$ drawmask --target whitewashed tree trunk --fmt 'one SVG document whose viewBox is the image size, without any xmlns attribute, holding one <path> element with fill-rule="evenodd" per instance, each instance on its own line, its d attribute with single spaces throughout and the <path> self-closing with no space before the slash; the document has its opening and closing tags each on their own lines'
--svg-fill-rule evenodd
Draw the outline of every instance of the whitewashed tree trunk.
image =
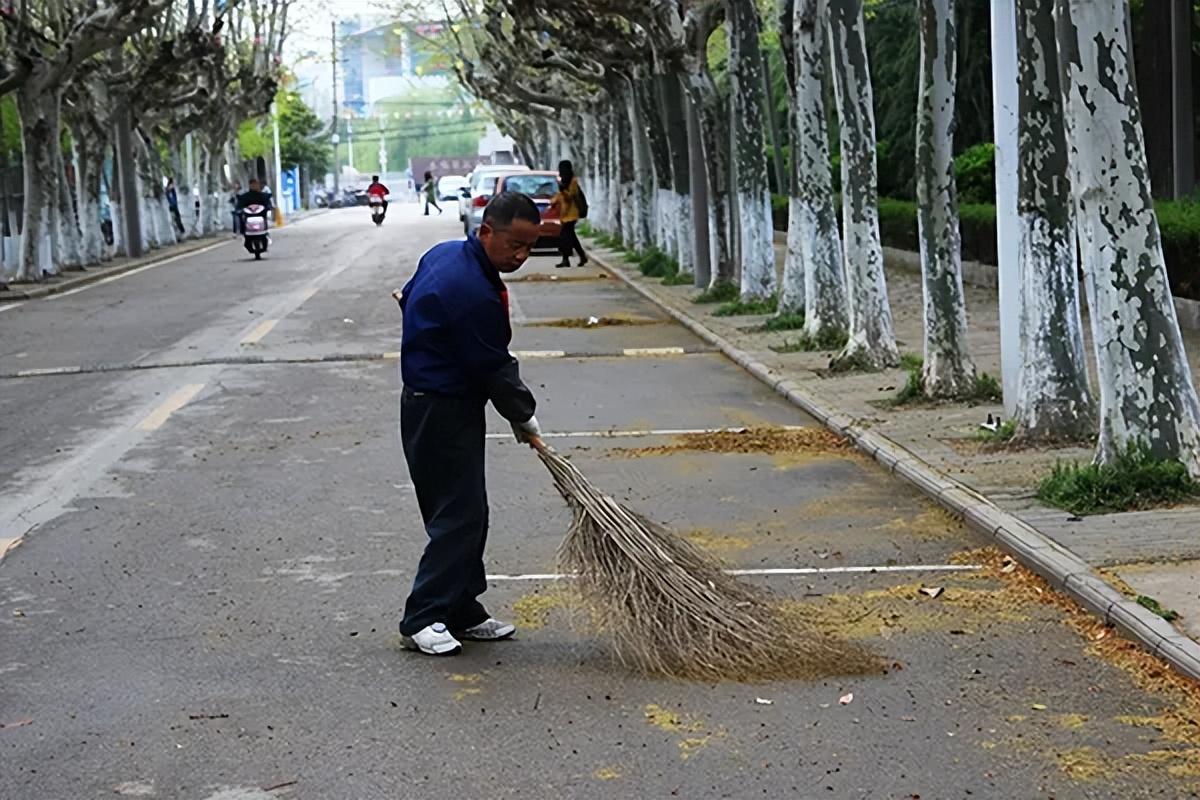
<svg viewBox="0 0 1200 800">
<path fill-rule="evenodd" d="M 101 228 L 100 190 L 102 178 L 104 143 L 88 142 L 86 138 L 88 134 L 79 126 L 72 126 L 72 131 L 74 166 L 76 177 L 76 205 L 79 211 L 79 222 L 81 237 L 81 253 L 84 264 L 90 266 L 99 265 L 104 259 L 105 245 Z"/>
<path fill-rule="evenodd" d="M 1082 440 L 1095 430 L 1095 406 L 1089 389 L 1078 291 L 1076 247 L 1069 192 L 1068 160 L 1053 8 L 1041 0 L 1017 0 L 1018 83 L 1018 207 L 1020 231 L 1018 258 L 1021 359 L 1014 416 L 1016 442 Z"/>
<path fill-rule="evenodd" d="M 803 255 L 804 239 L 803 219 L 804 209 L 802 201 L 796 196 L 798 192 L 797 180 L 793 177 L 788 206 L 788 225 L 786 245 L 786 253 L 778 305 L 778 315 L 804 314 L 807 305 L 806 298 L 805 264 Z"/>
<path fill-rule="evenodd" d="M 52 247 L 60 270 L 82 270 L 83 264 L 81 237 L 76 217 L 76 212 L 70 186 L 67 179 L 66 166 L 63 156 L 60 137 L 56 136 L 52 146 L 53 166 L 56 176 L 55 182 L 57 195 L 54 202 L 55 226 L 52 231 Z"/>
<path fill-rule="evenodd" d="M 657 76 L 658 95 L 669 151 L 673 217 L 665 222 L 671 229 L 675 250 L 673 254 L 681 272 L 693 272 L 695 268 L 695 245 L 691 203 L 690 170 L 685 109 L 685 89 L 679 76 L 673 72 Z"/>
<path fill-rule="evenodd" d="M 731 105 L 736 167 L 734 172 L 741 259 L 740 295 L 743 301 L 763 300 L 775 294 L 777 288 L 772 211 L 763 134 L 763 65 L 759 49 L 760 20 L 754 0 L 727 0 L 727 11 L 730 33 L 729 70 L 732 101 Z"/>
<path fill-rule="evenodd" d="M 611 232 L 624 242 L 623 201 L 620 160 L 623 156 L 620 128 L 619 108 L 616 97 L 610 95 L 610 105 L 606 118 L 606 134 L 609 145 L 608 157 L 606 165 L 606 183 L 607 195 L 606 200 L 609 211 Z"/>
<path fill-rule="evenodd" d="M 54 150 L 57 146 L 59 123 L 59 96 L 57 92 L 35 93 L 20 89 L 16 96 L 21 125 L 24 183 L 22 234 L 15 279 L 19 281 L 39 281 L 43 279 L 42 256 L 42 241 L 51 234 L 52 228 L 56 224 L 53 211 L 57 198 L 59 177 L 55 172 Z M 58 269 L 51 263 L 52 273 Z"/>
<path fill-rule="evenodd" d="M 693 89 L 699 114 L 700 130 L 708 163 L 707 177 L 708 182 L 710 250 L 711 261 L 710 286 L 719 283 L 732 283 L 734 279 L 734 263 L 732 251 L 733 226 L 730 184 L 731 140 L 729 133 L 729 112 L 727 103 L 719 91 L 711 74 L 707 69 L 703 69 L 696 75 Z"/>
<path fill-rule="evenodd" d="M 1147 444 L 1156 458 L 1181 460 L 1193 476 L 1200 476 L 1200 406 L 1178 325 L 1163 255 L 1159 228 L 1149 186 L 1147 161 L 1131 55 L 1128 5 L 1121 0 L 1058 0 L 1060 55 L 1066 99 L 1067 139 L 1072 151 L 1072 187 L 1097 357 L 1100 392 L 1100 433 L 1096 459 L 1108 463 L 1133 442 Z"/>
<path fill-rule="evenodd" d="M 899 360 L 888 299 L 878 220 L 876 142 L 871 81 L 865 42 L 862 0 L 829 0 L 830 49 L 841 134 L 841 157 L 843 200 L 844 258 L 850 315 L 850 336 L 847 346 L 833 361 L 838 368 L 880 369 L 897 365 Z"/>
<path fill-rule="evenodd" d="M 796 227 L 805 283 L 805 334 L 814 341 L 845 333 L 849 323 L 841 239 L 838 228 L 834 201 L 825 93 L 828 58 L 827 38 L 824 24 L 828 11 L 826 0 L 796 0 L 793 21 L 793 37 L 796 64 L 795 89 L 795 128 L 792 139 L 793 160 L 798 174 L 799 217 L 790 217 L 788 225 Z"/>
<path fill-rule="evenodd" d="M 976 380 L 976 368 L 969 354 L 961 259 L 961 242 L 953 152 L 957 41 L 954 0 L 918 0 L 918 23 L 920 34 L 920 72 L 916 140 L 916 170 L 917 210 L 924 299 L 924 349 L 923 384 L 925 395 L 932 398 L 958 398 L 972 393 Z"/>
<path fill-rule="evenodd" d="M 653 220 L 655 200 L 654 168 L 644 124 L 641 118 L 641 109 L 636 97 L 637 91 L 631 88 L 628 92 L 627 112 L 629 119 L 633 168 L 632 174 L 634 194 L 631 205 L 632 215 L 635 223 L 631 243 L 635 250 L 642 251 L 650 247 L 654 240 Z"/>
</svg>

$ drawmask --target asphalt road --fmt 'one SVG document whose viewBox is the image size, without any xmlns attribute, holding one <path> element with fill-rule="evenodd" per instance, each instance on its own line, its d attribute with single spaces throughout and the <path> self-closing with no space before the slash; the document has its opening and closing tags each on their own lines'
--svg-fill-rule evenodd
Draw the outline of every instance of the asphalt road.
<svg viewBox="0 0 1200 800">
<path fill-rule="evenodd" d="M 492 418 L 489 473 L 493 512 L 490 609 L 523 627 L 514 642 L 471 646 L 457 659 L 433 660 L 398 650 L 395 626 L 424 538 L 397 439 L 399 315 L 389 291 L 403 283 L 423 249 L 458 232 L 453 217 L 418 218 L 412 204 L 394 204 L 386 225 L 375 230 L 363 208 L 327 213 L 279 231 L 267 260 L 255 265 L 236 242 L 73 294 L 0 310 L 0 537 L 22 540 L 0 563 L 0 799 L 63 800 L 127 796 L 199 800 L 431 798 L 1117 798 L 1194 796 L 1200 777 L 1193 705 L 1153 676 L 1107 658 L 1052 599 L 980 564 L 982 542 L 873 464 L 846 451 L 758 454 L 645 451 L 674 442 L 673 430 L 813 423 L 629 291 L 593 270 L 554 271 L 551 258 L 537 258 L 511 283 L 516 339 L 544 428 L 596 483 L 741 569 L 810 569 L 806 574 L 748 578 L 809 607 L 823 624 L 874 647 L 891 665 L 884 675 L 805 682 L 702 685 L 643 678 L 617 667 L 554 582 L 520 577 L 551 572 L 568 517 L 542 466 Z M 638 323 L 586 330 L 553 324 L 594 315 Z M 937 599 L 917 591 L 945 586 Z"/>
</svg>

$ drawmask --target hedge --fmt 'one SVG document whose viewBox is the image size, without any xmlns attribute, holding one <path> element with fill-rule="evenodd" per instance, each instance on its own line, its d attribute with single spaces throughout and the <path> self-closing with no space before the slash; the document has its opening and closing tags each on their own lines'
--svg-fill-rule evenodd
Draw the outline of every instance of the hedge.
<svg viewBox="0 0 1200 800">
<path fill-rule="evenodd" d="M 1200 300 L 1200 203 L 1189 201 L 1155 201 L 1172 294 L 1177 297 Z M 991 265 L 997 264 L 995 222 L 995 206 L 990 204 L 964 204 L 959 207 L 963 258 Z M 919 252 L 915 202 L 881 197 L 879 204 L 879 215 L 881 238 L 885 246 Z M 787 230 L 787 198 L 773 198 L 776 229 Z"/>
</svg>

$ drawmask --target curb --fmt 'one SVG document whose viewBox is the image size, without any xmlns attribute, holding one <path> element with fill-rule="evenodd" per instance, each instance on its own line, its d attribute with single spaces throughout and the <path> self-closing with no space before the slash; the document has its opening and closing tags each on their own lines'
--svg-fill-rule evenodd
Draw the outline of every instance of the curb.
<svg viewBox="0 0 1200 800">
<path fill-rule="evenodd" d="M 962 518 L 969 525 L 1055 587 L 1186 676 L 1200 681 L 1200 645 L 1159 617 L 1111 587 L 1080 557 L 981 495 L 937 469 L 885 435 L 858 426 L 853 419 L 830 406 L 789 378 L 773 371 L 689 315 L 671 307 L 602 258 L 592 257 L 595 262 L 705 341 L 721 350 L 727 357 L 833 431 L 845 437 L 889 471 L 919 489 L 940 506 Z"/>
<path fill-rule="evenodd" d="M 193 254 L 228 242 L 220 241 L 221 237 L 216 236 L 197 240 L 188 240 L 196 243 L 196 246 L 179 249 L 179 244 L 168 250 L 161 250 L 154 254 L 114 267 L 90 267 L 87 272 L 48 286 L 38 286 L 25 290 L 14 290 L 11 283 L 9 290 L 0 292 L 0 302 L 11 301 L 20 302 L 38 299 L 61 293 L 170 259 Z"/>
</svg>

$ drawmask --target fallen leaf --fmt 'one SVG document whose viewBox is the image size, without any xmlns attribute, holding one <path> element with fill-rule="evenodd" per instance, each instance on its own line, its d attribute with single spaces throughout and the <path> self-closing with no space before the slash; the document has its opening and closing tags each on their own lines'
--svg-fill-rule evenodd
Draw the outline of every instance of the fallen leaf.
<svg viewBox="0 0 1200 800">
<path fill-rule="evenodd" d="M 33 723 L 33 718 L 26 718 L 28 719 L 19 720 L 15 722 L 7 723 L 0 723 L 0 730 L 16 728 L 29 725 Z"/>
<path fill-rule="evenodd" d="M 758 697 L 756 699 L 756 703 L 762 705 L 773 705 L 773 700 Z"/>
<path fill-rule="evenodd" d="M 1032 704 L 1031 709 L 1036 710 L 1043 711 L 1047 709 L 1047 705 L 1039 703 L 1034 703 L 1036 704 Z"/>
<path fill-rule="evenodd" d="M 937 587 L 921 587 L 919 591 L 929 597 L 935 599 L 944 593 L 944 587 L 939 586 Z"/>
<path fill-rule="evenodd" d="M 839 703 L 844 706 L 848 705 L 853 702 L 854 698 L 854 693 L 849 693 L 839 698 Z"/>
<path fill-rule="evenodd" d="M 1014 572 L 1018 565 L 1011 557 L 1005 557 L 1001 571 L 1002 573 L 1007 574 Z"/>
<path fill-rule="evenodd" d="M 25 612 L 21 609 L 17 608 L 12 611 L 12 616 L 15 617 L 21 618 L 26 616 Z"/>
<path fill-rule="evenodd" d="M 1093 637 L 1095 641 L 1099 641 L 1107 637 L 1109 633 L 1108 629 L 1103 629 Z"/>
</svg>

